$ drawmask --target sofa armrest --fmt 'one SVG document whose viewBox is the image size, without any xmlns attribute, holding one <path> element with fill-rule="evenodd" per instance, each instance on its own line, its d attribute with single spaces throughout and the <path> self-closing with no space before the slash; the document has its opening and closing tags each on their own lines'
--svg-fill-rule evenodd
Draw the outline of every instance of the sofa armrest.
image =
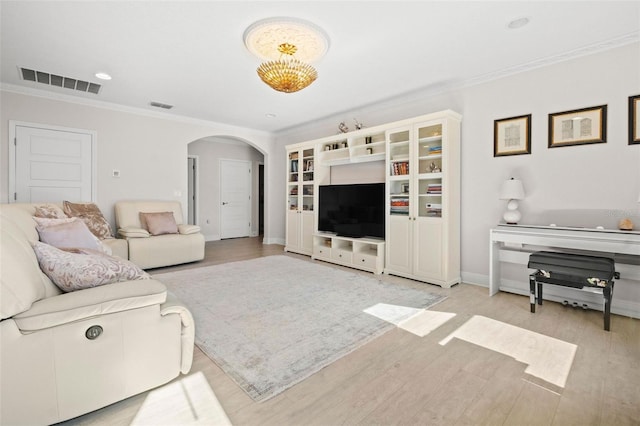
<svg viewBox="0 0 640 426">
<path fill-rule="evenodd" d="M 201 229 L 200 226 L 194 225 L 184 224 L 180 224 L 179 226 L 178 224 L 178 229 L 179 233 L 185 235 L 199 233 Z"/>
<path fill-rule="evenodd" d="M 146 230 L 142 228 L 128 227 L 124 228 L 118 228 L 117 234 L 125 238 L 145 238 L 150 237 L 151 234 Z"/>
<path fill-rule="evenodd" d="M 177 298 L 173 293 L 167 292 L 167 301 L 161 305 L 160 313 L 164 316 L 174 314 L 180 315 L 182 325 L 181 336 L 182 349 L 181 364 L 181 373 L 186 374 L 190 371 L 193 359 L 193 355 L 195 336 L 195 323 L 191 313 Z"/>
<path fill-rule="evenodd" d="M 22 332 L 31 332 L 93 317 L 164 303 L 167 297 L 166 287 L 161 282 L 151 279 L 119 282 L 63 294 L 38 301 L 33 304 L 30 309 L 13 317 L 14 321 Z"/>
</svg>

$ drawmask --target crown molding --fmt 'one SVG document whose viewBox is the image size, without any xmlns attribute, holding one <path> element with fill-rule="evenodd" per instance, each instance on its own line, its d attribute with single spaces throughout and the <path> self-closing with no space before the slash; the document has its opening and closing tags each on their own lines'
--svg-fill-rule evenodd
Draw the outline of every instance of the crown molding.
<svg viewBox="0 0 640 426">
<path fill-rule="evenodd" d="M 499 79 L 524 72 L 551 65 L 609 50 L 631 44 L 640 42 L 640 31 L 635 31 L 624 35 L 582 47 L 559 54 L 541 58 L 528 62 L 471 78 L 461 81 L 457 88 L 474 86 L 482 83 Z"/>
<path fill-rule="evenodd" d="M 114 103 L 68 95 L 34 88 L 4 83 L 0 83 L 0 91 L 43 98 L 58 101 L 87 106 L 143 116 L 187 124 L 218 128 L 233 133 L 258 133 L 268 138 L 272 138 L 272 133 L 262 130 L 232 125 L 213 121 L 198 119 L 186 116 L 167 113 L 159 111 L 152 111 L 137 107 L 132 107 Z"/>
</svg>

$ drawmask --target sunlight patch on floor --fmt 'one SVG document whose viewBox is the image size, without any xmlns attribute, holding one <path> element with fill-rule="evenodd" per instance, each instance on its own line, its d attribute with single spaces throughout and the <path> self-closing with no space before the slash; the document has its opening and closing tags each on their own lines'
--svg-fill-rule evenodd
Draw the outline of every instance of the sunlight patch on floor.
<svg viewBox="0 0 640 426">
<path fill-rule="evenodd" d="M 554 385 L 564 388 L 570 371 L 577 348 L 576 345 L 505 323 L 481 316 L 474 316 L 446 338 L 438 343 L 445 346 L 451 339 L 455 338 L 469 342 L 514 358 L 518 361 L 528 364 L 525 372 Z"/>
<path fill-rule="evenodd" d="M 198 372 L 182 379 L 161 387 L 150 392 L 131 423 L 133 425 L 203 425 L 230 426 L 231 423 L 202 372 Z"/>
<path fill-rule="evenodd" d="M 440 312 L 394 305 L 380 303 L 364 310 L 364 312 L 391 323 L 406 331 L 410 332 L 420 337 L 424 337 L 456 315 L 452 313 Z"/>
</svg>

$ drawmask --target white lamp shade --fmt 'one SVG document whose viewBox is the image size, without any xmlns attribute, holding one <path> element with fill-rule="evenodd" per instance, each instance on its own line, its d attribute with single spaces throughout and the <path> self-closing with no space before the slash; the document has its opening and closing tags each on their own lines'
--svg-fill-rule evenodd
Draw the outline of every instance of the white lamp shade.
<svg viewBox="0 0 640 426">
<path fill-rule="evenodd" d="M 525 195 L 523 185 L 521 181 L 517 179 L 511 178 L 503 183 L 500 194 L 500 199 L 505 200 L 520 200 L 524 199 Z"/>
</svg>

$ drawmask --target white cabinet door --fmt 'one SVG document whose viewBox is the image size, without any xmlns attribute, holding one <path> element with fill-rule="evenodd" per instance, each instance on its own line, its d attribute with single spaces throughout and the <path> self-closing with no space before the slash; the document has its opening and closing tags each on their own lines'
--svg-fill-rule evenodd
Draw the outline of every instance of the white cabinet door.
<svg viewBox="0 0 640 426">
<path fill-rule="evenodd" d="M 301 233 L 300 240 L 301 249 L 308 254 L 311 254 L 313 250 L 313 235 L 315 231 L 314 220 L 314 216 L 313 212 L 304 211 L 300 214 L 302 223 L 301 226 Z"/>
<path fill-rule="evenodd" d="M 418 218 L 414 223 L 414 235 L 415 239 L 414 260 L 414 273 L 420 277 L 426 279 L 442 280 L 443 276 L 443 258 L 442 254 L 443 240 L 443 229 L 442 221 L 438 219 L 433 220 Z"/>
<path fill-rule="evenodd" d="M 408 216 L 392 216 L 388 218 L 389 226 L 386 235 L 387 252 L 386 265 L 386 269 L 393 272 L 400 273 L 411 273 L 412 241 L 413 239 L 411 234 L 412 222 Z"/>
<path fill-rule="evenodd" d="M 291 210 L 287 212 L 286 235 L 286 249 L 299 249 L 300 243 L 300 228 L 301 214 L 296 210 Z"/>
</svg>

